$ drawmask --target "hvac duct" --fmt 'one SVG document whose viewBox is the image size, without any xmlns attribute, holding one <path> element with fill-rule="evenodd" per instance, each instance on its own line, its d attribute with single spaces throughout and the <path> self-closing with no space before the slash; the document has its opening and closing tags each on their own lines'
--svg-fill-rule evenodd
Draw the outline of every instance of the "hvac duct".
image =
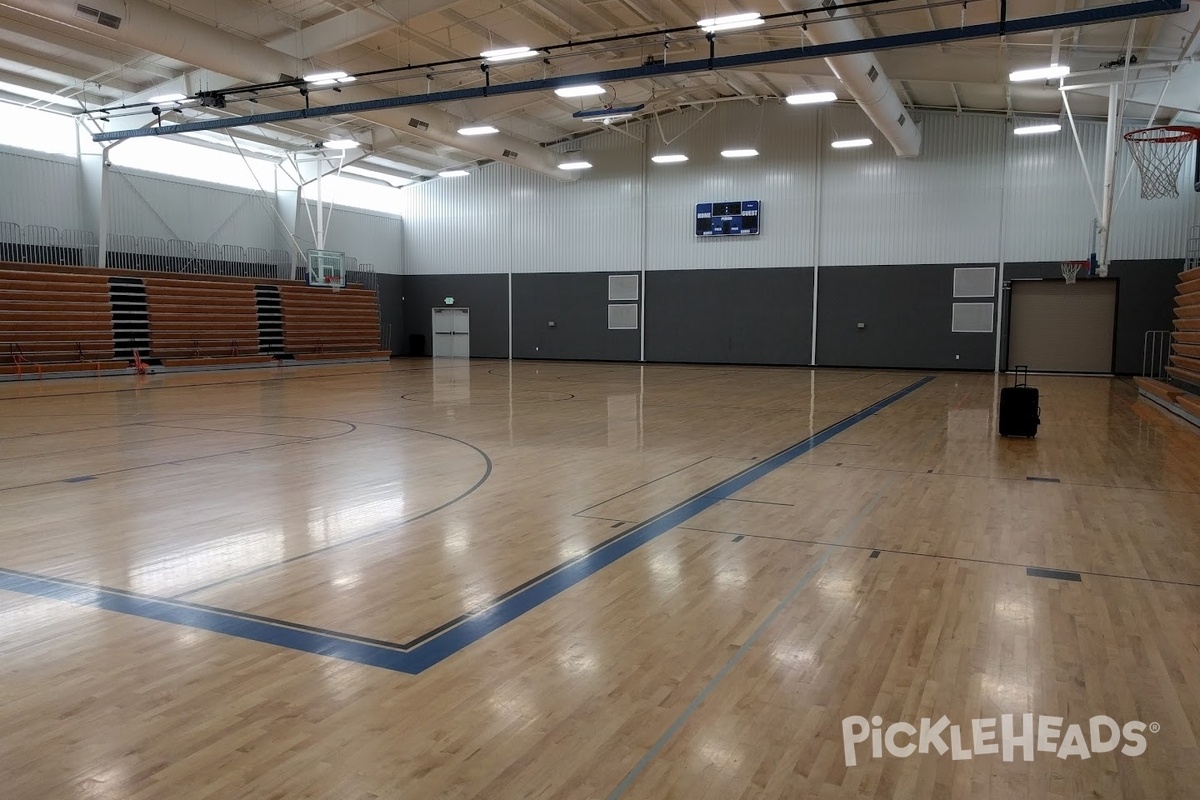
<svg viewBox="0 0 1200 800">
<path fill-rule="evenodd" d="M 920 154 L 921 140 L 920 131 L 903 105 L 875 56 L 870 52 L 826 58 L 826 63 L 893 147 L 898 156 L 914 157 Z M 810 12 L 814 20 L 806 28 L 807 37 L 817 45 L 848 41 L 862 41 L 864 37 L 856 21 L 833 0 L 781 0 L 781 4 L 787 11 Z"/>
<path fill-rule="evenodd" d="M 281 75 L 303 75 L 307 70 L 303 61 L 144 0 L 87 0 L 87 4 L 66 0 L 0 0 L 0 4 L 250 83 L 267 83 L 279 80 Z M 465 123 L 456 117 L 429 106 L 412 109 L 385 109 L 363 112 L 361 116 L 411 136 L 498 161 L 514 164 L 564 181 L 578 178 L 559 170 L 552 154 L 538 145 L 502 134 L 472 139 L 456 133 Z M 367 86 L 341 86 L 339 102 L 356 102 L 382 99 L 392 96 Z"/>
</svg>

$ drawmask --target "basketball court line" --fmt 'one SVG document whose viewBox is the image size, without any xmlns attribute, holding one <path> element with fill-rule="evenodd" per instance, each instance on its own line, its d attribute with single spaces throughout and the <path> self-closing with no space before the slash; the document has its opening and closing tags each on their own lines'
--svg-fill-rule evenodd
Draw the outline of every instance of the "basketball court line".
<svg viewBox="0 0 1200 800">
<path fill-rule="evenodd" d="M 40 458 L 66 454 L 76 454 L 90 451 L 117 448 L 131 444 L 117 442 L 106 444 L 90 445 L 82 447 L 73 447 L 62 450 L 47 451 L 15 456 L 0 457 L 0 463 Z M 169 434 L 132 443 L 133 444 L 169 442 L 201 435 L 202 431 L 194 430 L 189 433 Z M 139 424 L 131 427 L 167 427 L 147 424 Z M 83 431 L 71 431 L 71 433 L 88 432 L 94 429 L 87 429 Z"/>
<path fill-rule="evenodd" d="M 646 487 L 691 468 L 711 459 L 711 455 L 672 471 L 646 482 L 589 506 L 571 515 L 580 517 L 585 516 L 585 512 L 606 504 L 614 500 Z M 628 522 L 628 520 L 618 520 L 614 519 L 611 521 L 624 521 Z M 598 519 L 604 518 L 594 517 Z"/>
<path fill-rule="evenodd" d="M 1196 588 L 1200 588 L 1200 583 L 1149 577 L 1145 577 L 1098 572 L 1081 569 L 1064 569 L 988 559 L 949 555 L 937 553 L 929 553 L 867 545 L 861 545 L 814 540 L 687 526 L 680 526 L 680 530 L 690 531 L 810 545 L 835 547 L 845 549 L 864 550 L 876 553 L 946 560 L 1048 572 L 1067 572 L 1080 575 Z"/>
<path fill-rule="evenodd" d="M 419 513 L 395 523 L 390 523 L 385 527 L 337 542 L 315 550 L 293 556 L 274 563 L 263 565 L 247 572 L 226 577 L 201 586 L 186 590 L 170 596 L 170 599 L 177 599 L 230 583 L 278 567 L 349 545 L 358 543 L 392 533 L 398 528 L 423 519 L 456 504 L 476 491 L 490 478 L 493 468 L 493 463 L 487 452 L 467 441 L 445 434 L 408 427 L 379 423 L 360 422 L 353 424 L 381 427 L 424 434 L 459 443 L 473 450 L 482 457 L 485 467 L 483 474 L 473 485 L 455 497 L 436 507 Z"/>
<path fill-rule="evenodd" d="M 93 473 L 95 477 L 100 477 L 162 467 L 170 465 L 177 465 L 233 455 L 241 455 L 267 449 L 305 444 L 346 435 L 354 432 L 358 428 L 355 424 L 339 420 L 324 420 L 322 421 L 340 422 L 349 426 L 348 430 L 326 436 L 300 438 L 293 441 L 279 442 L 262 446 L 189 457 L 155 463 Z M 0 492 L 5 492 L 38 487 L 62 482 L 60 477 L 50 480 L 15 486 L 0 487 Z M 243 431 L 221 431 L 229 433 L 251 433 Z M 143 423 L 150 426 L 155 423 Z M 169 438 L 186 438 L 182 436 Z"/>
<path fill-rule="evenodd" d="M 258 436 L 267 436 L 297 440 L 312 441 L 327 437 L 313 437 L 302 435 L 296 435 L 273 433 L 268 432 L 238 429 L 207 428 L 159 423 L 144 423 L 146 427 L 151 427 L 178 430 L 187 430 L 199 433 L 234 433 Z"/>
<path fill-rule="evenodd" d="M 592 548 L 582 555 L 537 576 L 494 599 L 488 606 L 449 622 L 413 640 L 407 646 L 179 600 L 90 585 L 59 578 L 0 568 L 0 590 L 168 622 L 286 648 L 411 674 L 420 673 L 572 587 L 646 543 L 674 529 L 761 478 L 902 399 L 935 379 L 928 375 L 811 436 L 792 445 Z"/>
<path fill-rule="evenodd" d="M 291 373 L 277 373 L 271 377 L 239 381 L 221 381 L 154 386 L 144 385 L 116 389 L 44 394 L 37 394 L 36 399 L 114 394 L 133 392 L 199 388 L 270 383 L 278 381 L 325 379 L 351 376 L 389 374 L 396 372 L 410 372 L 431 371 L 435 367 L 393 368 L 386 370 L 375 370 L 313 375 L 299 375 Z M 154 377 L 182 376 L 195 375 L 199 373 L 183 371 L 175 373 L 168 372 L 156 373 Z M 30 400 L 31 396 L 0 397 L 0 402 L 7 401 Z M 123 375 L 108 375 L 97 380 L 129 378 L 137 376 Z M 21 385 L 18 381 L 0 381 L 0 388 L 9 383 Z M 323 365 L 311 364 L 299 368 L 318 367 Z M 278 370 L 278 367 L 264 367 L 260 369 Z M 61 380 L 69 380 L 77 376 L 72 376 Z"/>
<path fill-rule="evenodd" d="M 889 479 L 859 511 L 854 517 L 847 521 L 830 547 L 826 549 L 809 568 L 797 583 L 748 637 L 723 666 L 694 698 L 608 796 L 608 800 L 616 800 L 621 797 L 715 689 L 746 655 L 765 631 L 809 583 L 814 575 L 818 573 L 836 550 L 836 546 L 856 531 L 886 494 L 901 478 L 897 475 Z"/>
<path fill-rule="evenodd" d="M 1200 495 L 1200 490 L 1176 489 L 1081 482 L 1058 479 L 1051 481 L 1032 481 L 1026 476 L 983 475 L 962 473 L 938 472 L 931 470 L 909 470 L 892 467 L 880 467 L 839 463 L 835 464 L 825 464 L 814 462 L 805 462 L 804 467 L 846 470 L 860 470 L 918 475 L 932 475 L 938 477 L 948 477 L 981 480 L 991 480 L 1026 483 L 1044 483 L 1051 486 L 1096 488 L 1123 491 L 1152 492 L 1188 495 Z"/>
</svg>

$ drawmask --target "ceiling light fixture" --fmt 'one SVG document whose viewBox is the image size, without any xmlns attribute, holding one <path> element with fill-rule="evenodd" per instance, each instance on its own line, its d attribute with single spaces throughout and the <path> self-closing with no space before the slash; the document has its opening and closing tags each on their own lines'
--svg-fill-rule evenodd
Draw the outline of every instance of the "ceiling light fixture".
<svg viewBox="0 0 1200 800">
<path fill-rule="evenodd" d="M 595 84 L 588 85 L 566 86 L 555 89 L 555 94 L 564 98 L 570 98 L 601 95 L 606 91 L 603 87 Z"/>
<path fill-rule="evenodd" d="M 487 135 L 499 133 L 498 129 L 489 125 L 482 125 L 478 126 L 469 126 L 457 129 L 459 134 L 465 136 L 474 136 Z"/>
<path fill-rule="evenodd" d="M 1014 128 L 1013 133 L 1017 135 L 1023 135 L 1047 133 L 1052 133 L 1060 131 L 1062 127 L 1061 124 L 1055 123 L 1045 124 L 1030 125 Z"/>
<path fill-rule="evenodd" d="M 747 158 L 759 155 L 758 150 L 751 148 L 742 148 L 740 149 L 728 149 L 721 151 L 721 156 L 728 158 Z"/>
<path fill-rule="evenodd" d="M 349 75 L 343 71 L 333 71 L 335 72 L 317 73 L 304 76 L 305 81 L 314 86 L 323 86 L 350 83 L 358 80 L 353 76 Z"/>
<path fill-rule="evenodd" d="M 753 27 L 763 24 L 764 20 L 757 11 L 699 20 L 696 25 L 702 30 L 709 33 Z"/>
<path fill-rule="evenodd" d="M 838 100 L 837 95 L 833 92 L 826 91 L 824 92 L 813 92 L 789 95 L 785 99 L 788 104 L 795 105 L 801 105 L 831 102 Z"/>
<path fill-rule="evenodd" d="M 645 103 L 632 106 L 599 108 L 582 110 L 574 112 L 572 116 L 577 119 L 598 121 L 604 124 L 609 124 L 614 121 L 631 117 L 637 112 L 645 109 Z"/>
<path fill-rule="evenodd" d="M 564 170 L 580 170 L 589 169 L 593 166 L 590 162 L 584 161 L 579 161 L 564 162 L 559 164 L 557 168 Z"/>
<path fill-rule="evenodd" d="M 342 150 L 361 148 L 363 146 L 358 142 L 351 139 L 337 139 L 324 142 L 323 147 L 327 149 Z"/>
<path fill-rule="evenodd" d="M 453 170 L 447 170 L 438 173 L 439 177 L 446 178 L 467 177 L 470 173 L 466 170 L 457 169 Z"/>
<path fill-rule="evenodd" d="M 513 47 L 486 51 L 480 53 L 480 57 L 490 62 L 501 62 L 537 56 L 537 52 L 526 46 L 517 46 Z"/>
<path fill-rule="evenodd" d="M 149 98 L 147 102 L 155 104 L 177 102 L 182 101 L 187 99 L 187 95 L 180 93 L 171 93 Z"/>
<path fill-rule="evenodd" d="M 873 141 L 869 138 L 858 138 L 854 139 L 838 140 L 831 142 L 831 147 L 838 149 L 857 148 L 870 146 Z"/>
<path fill-rule="evenodd" d="M 1039 80 L 1047 80 L 1065 77 L 1070 74 L 1070 66 L 1053 64 L 1047 67 L 1036 68 L 1016 71 L 1010 73 L 1010 81 L 1017 82 Z"/>
<path fill-rule="evenodd" d="M 688 161 L 688 156 L 681 154 L 660 154 L 651 157 L 653 162 L 662 164 L 671 163 L 679 163 Z"/>
</svg>

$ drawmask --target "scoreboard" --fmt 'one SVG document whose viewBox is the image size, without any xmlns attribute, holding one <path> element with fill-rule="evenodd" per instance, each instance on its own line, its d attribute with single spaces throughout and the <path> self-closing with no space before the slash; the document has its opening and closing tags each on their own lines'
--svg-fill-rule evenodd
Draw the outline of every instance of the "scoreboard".
<svg viewBox="0 0 1200 800">
<path fill-rule="evenodd" d="M 760 202 L 756 200 L 702 203 L 696 205 L 695 236 L 757 235 L 759 233 L 760 213 Z"/>
</svg>

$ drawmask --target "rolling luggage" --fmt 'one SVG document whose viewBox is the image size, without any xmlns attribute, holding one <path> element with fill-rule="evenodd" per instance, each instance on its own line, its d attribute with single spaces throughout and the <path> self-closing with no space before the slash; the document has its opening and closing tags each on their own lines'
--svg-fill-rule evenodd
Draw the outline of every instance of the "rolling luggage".
<svg viewBox="0 0 1200 800">
<path fill-rule="evenodd" d="M 1015 370 L 1014 385 L 1001 390 L 999 408 L 999 434 L 1003 436 L 1032 438 L 1036 435 L 1040 421 L 1039 390 L 1028 385 L 1028 366 L 1017 366 Z"/>
</svg>

